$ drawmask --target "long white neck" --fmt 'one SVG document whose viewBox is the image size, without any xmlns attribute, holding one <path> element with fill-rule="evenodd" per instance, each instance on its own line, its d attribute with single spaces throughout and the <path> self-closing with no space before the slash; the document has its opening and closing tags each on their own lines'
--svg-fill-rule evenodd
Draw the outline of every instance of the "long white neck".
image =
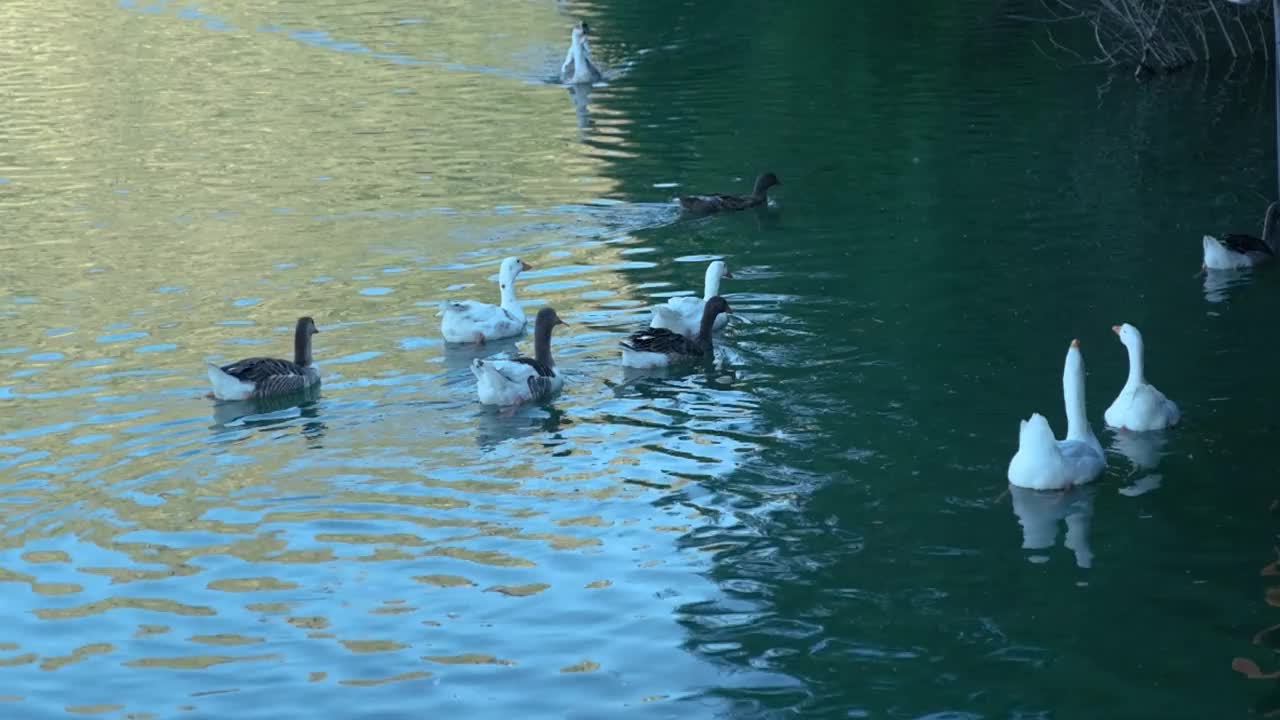
<svg viewBox="0 0 1280 720">
<path fill-rule="evenodd" d="M 1078 362 L 1068 362 L 1064 371 L 1063 382 L 1064 403 L 1067 417 L 1067 427 L 1066 440 L 1084 440 L 1092 435 L 1087 418 L 1085 398 L 1085 382 L 1083 364 Z"/>
<path fill-rule="evenodd" d="M 516 297 L 514 282 L 514 276 L 503 273 L 499 278 L 501 298 L 501 306 L 505 309 L 515 312 L 519 311 L 521 307 Z"/>
<path fill-rule="evenodd" d="M 706 273 L 704 283 L 704 302 L 719 294 L 721 275 L 717 266 L 710 266 Z"/>
<path fill-rule="evenodd" d="M 1126 344 L 1129 360 L 1129 374 L 1124 389 L 1129 390 L 1145 383 L 1144 370 L 1144 361 L 1143 344 L 1141 338 Z"/>
<path fill-rule="evenodd" d="M 580 36 L 574 38 L 572 42 L 571 51 L 575 65 L 575 74 L 582 74 L 584 61 L 589 62 L 589 55 L 586 49 L 584 40 Z"/>
</svg>

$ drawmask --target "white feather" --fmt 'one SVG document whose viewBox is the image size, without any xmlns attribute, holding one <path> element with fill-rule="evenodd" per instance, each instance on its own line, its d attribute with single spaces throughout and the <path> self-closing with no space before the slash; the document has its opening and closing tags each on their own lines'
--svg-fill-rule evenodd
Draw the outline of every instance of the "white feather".
<svg viewBox="0 0 1280 720">
<path fill-rule="evenodd" d="M 441 332 L 446 342 L 459 343 L 484 342 L 518 335 L 524 331 L 527 321 L 520 303 L 515 297 L 514 280 L 526 266 L 518 258 L 510 257 L 503 260 L 499 273 L 501 305 L 494 305 L 472 300 L 442 302 L 437 315 L 442 317 Z"/>
<path fill-rule="evenodd" d="M 1205 234 L 1203 238 L 1203 264 L 1207 269 L 1224 270 L 1241 269 L 1251 267 L 1265 260 L 1269 257 L 1264 253 L 1257 252 L 1241 253 L 1230 249 L 1214 237 Z"/>
<path fill-rule="evenodd" d="M 529 383 L 530 379 L 539 377 L 536 369 L 525 363 L 503 360 L 487 360 L 475 359 L 470 367 L 477 381 L 477 392 L 479 400 L 482 404 L 505 406 L 515 405 L 535 399 Z M 552 368 L 551 387 L 548 396 L 558 393 L 563 388 L 563 378 L 557 368 Z"/>
<path fill-rule="evenodd" d="M 252 396 L 255 386 L 251 383 L 245 382 L 223 371 L 220 366 L 207 362 L 207 373 L 216 399 L 223 400 L 245 400 Z"/>
</svg>

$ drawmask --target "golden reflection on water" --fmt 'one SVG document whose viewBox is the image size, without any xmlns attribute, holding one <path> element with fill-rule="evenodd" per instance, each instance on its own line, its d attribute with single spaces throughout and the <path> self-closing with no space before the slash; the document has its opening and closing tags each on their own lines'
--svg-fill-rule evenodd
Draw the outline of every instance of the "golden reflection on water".
<svg viewBox="0 0 1280 720">
<path fill-rule="evenodd" d="M 12 100 L 0 121 L 0 208 L 7 220 L 0 246 L 0 476 L 2 580 L 12 584 L 17 621 L 0 636 L 0 667 L 59 673 L 78 688 L 56 706 L 73 714 L 209 708 L 219 694 L 255 690 L 260 667 L 321 687 L 378 687 L 516 666 L 572 676 L 610 666 L 592 639 L 628 617 L 669 614 L 668 590 L 701 586 L 695 575 L 671 575 L 666 537 L 689 530 L 677 511 L 654 508 L 651 498 L 734 466 L 744 443 L 698 431 L 752 414 L 753 400 L 726 396 L 727 405 L 697 402 L 697 385 L 651 403 L 598 380 L 613 369 L 618 318 L 648 298 L 624 271 L 650 266 L 627 229 L 671 219 L 670 209 L 585 205 L 617 190 L 602 158 L 626 151 L 613 131 L 628 119 L 594 107 L 590 130 L 564 89 L 540 82 L 557 69 L 570 21 L 547 2 L 433 3 L 427 8 L 378 2 L 179 3 L 154 0 L 93 4 L 16 0 L 0 4 L 0 92 Z M 556 408 L 505 419 L 476 408 L 465 367 L 471 356 L 441 347 L 434 312 L 443 297 L 496 299 L 495 266 L 508 253 L 535 265 L 518 283 L 529 308 L 546 302 L 583 321 L 556 347 L 577 386 Z M 298 406 L 214 407 L 205 397 L 204 361 L 288 352 L 292 320 L 303 313 L 317 317 L 321 393 Z M 692 682 L 679 628 L 668 622 L 653 632 L 672 653 L 627 675 L 635 691 L 670 688 L 670 672 Z M 79 680 L 106 676 L 147 684 L 126 706 L 110 685 Z M 568 620 L 603 607 L 588 632 Z M 484 352 L 530 348 L 529 338 Z M 688 423 L 673 440 L 661 428 Z"/>
</svg>

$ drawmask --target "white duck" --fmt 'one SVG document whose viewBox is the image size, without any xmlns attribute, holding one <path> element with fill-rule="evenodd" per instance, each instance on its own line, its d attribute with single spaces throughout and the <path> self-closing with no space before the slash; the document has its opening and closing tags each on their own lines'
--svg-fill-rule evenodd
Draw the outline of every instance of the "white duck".
<svg viewBox="0 0 1280 720">
<path fill-rule="evenodd" d="M 1084 367 L 1078 340 L 1073 340 L 1067 353 L 1063 375 L 1063 391 L 1067 420 L 1067 432 L 1064 440 L 1056 440 L 1047 420 L 1038 413 L 1020 422 L 1019 447 L 1009 464 L 1007 476 L 1011 485 L 1037 490 L 1062 490 L 1094 480 L 1105 469 L 1105 459 L 1101 445 L 1090 428 L 1086 415 Z"/>
<path fill-rule="evenodd" d="M 1263 234 L 1261 238 L 1245 234 L 1226 234 L 1220 241 L 1212 236 L 1204 235 L 1203 240 L 1203 268 L 1211 270 L 1230 270 L 1246 268 L 1272 260 L 1280 253 L 1280 203 L 1274 202 L 1268 206 L 1264 219 Z"/>
<path fill-rule="evenodd" d="M 604 77 L 592 62 L 588 40 L 589 26 L 583 21 L 572 28 L 571 43 L 560 71 L 562 82 L 566 84 L 588 84 L 601 81 Z"/>
<path fill-rule="evenodd" d="M 534 343 L 534 358 L 521 356 L 510 360 L 498 359 L 483 360 L 475 359 L 471 366 L 472 373 L 476 377 L 478 398 L 482 404 L 509 406 L 529 401 L 539 401 L 547 399 L 559 392 L 563 386 L 563 377 L 556 367 L 550 351 L 550 341 L 553 328 L 557 325 L 568 325 L 559 318 L 554 309 L 548 307 L 540 310 L 535 318 Z"/>
<path fill-rule="evenodd" d="M 719 294 L 721 280 L 733 277 L 724 261 L 717 260 L 709 264 L 705 274 L 703 298 L 684 296 L 668 298 L 666 305 L 659 305 L 652 308 L 652 317 L 649 328 L 665 328 L 684 335 L 691 340 L 696 338 L 699 332 L 705 303 Z M 728 314 L 720 314 L 715 319 L 713 330 L 720 330 L 728 323 Z"/>
<path fill-rule="evenodd" d="M 1126 323 L 1112 328 L 1129 352 L 1129 373 L 1127 381 L 1110 407 L 1105 411 L 1104 418 L 1107 425 L 1114 428 L 1135 431 L 1147 431 L 1163 429 L 1179 423 L 1180 412 L 1176 404 L 1147 382 L 1144 375 L 1144 348 L 1142 336 L 1136 327 Z"/>
<path fill-rule="evenodd" d="M 523 333 L 527 323 L 522 307 L 516 298 L 514 283 L 517 276 L 523 271 L 531 269 L 530 265 L 515 257 L 508 257 L 502 261 L 499 272 L 501 306 L 471 300 L 442 302 L 437 316 L 442 316 L 441 331 L 446 342 L 461 343 L 483 343 L 489 340 L 511 337 Z"/>
</svg>

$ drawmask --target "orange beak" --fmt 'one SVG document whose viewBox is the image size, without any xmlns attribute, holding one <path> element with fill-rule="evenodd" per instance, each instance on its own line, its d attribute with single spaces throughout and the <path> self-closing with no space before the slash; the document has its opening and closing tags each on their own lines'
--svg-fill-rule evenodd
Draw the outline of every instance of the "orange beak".
<svg viewBox="0 0 1280 720">
<path fill-rule="evenodd" d="M 1112 331 L 1118 335 L 1121 331 L 1121 326 L 1117 325 L 1113 325 L 1111 329 L 1112 329 Z"/>
<path fill-rule="evenodd" d="M 1078 339 L 1073 339 L 1070 346 L 1073 348 L 1079 348 L 1079 343 Z"/>
<path fill-rule="evenodd" d="M 520 265 L 521 271 L 527 271 L 533 269 L 533 266 L 521 260 Z"/>
</svg>

